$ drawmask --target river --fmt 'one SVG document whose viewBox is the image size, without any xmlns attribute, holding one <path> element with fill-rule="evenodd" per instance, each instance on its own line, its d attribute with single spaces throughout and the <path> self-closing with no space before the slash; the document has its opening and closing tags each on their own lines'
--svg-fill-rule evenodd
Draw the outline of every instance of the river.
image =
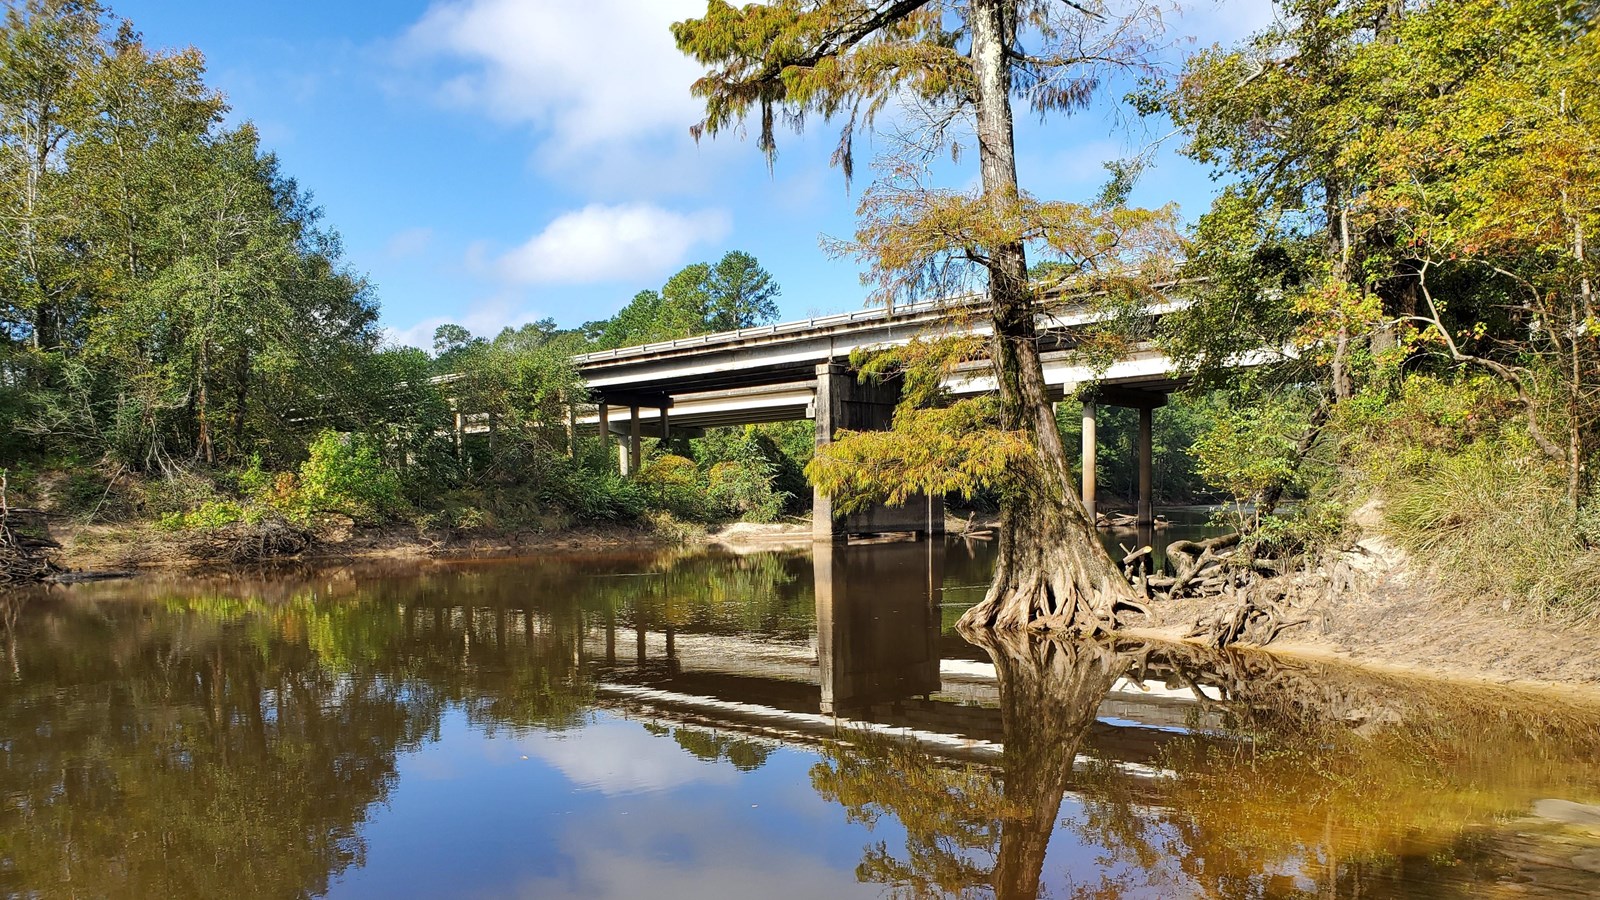
<svg viewBox="0 0 1600 900">
<path fill-rule="evenodd" d="M 550 897 L 681 898 L 1016 897 L 1600 896 L 1600 712 L 1553 695 L 1404 678 L 1268 656 L 1129 641 L 1089 644 L 1020 637 L 966 639 L 952 626 L 986 586 L 993 552 L 985 543 L 947 542 L 733 553 L 701 550 L 628 551 L 457 563 L 367 565 L 270 576 L 145 579 L 0 595 L 0 897 Z"/>
</svg>

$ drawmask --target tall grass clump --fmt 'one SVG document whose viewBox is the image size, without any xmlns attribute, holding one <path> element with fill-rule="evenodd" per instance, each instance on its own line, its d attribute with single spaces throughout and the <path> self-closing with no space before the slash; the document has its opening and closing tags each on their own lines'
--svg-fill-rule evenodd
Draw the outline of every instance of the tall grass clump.
<svg viewBox="0 0 1600 900">
<path fill-rule="evenodd" d="M 1600 497 L 1576 511 L 1566 500 L 1562 471 L 1536 450 L 1504 386 L 1484 378 L 1441 379 L 1415 374 L 1395 393 L 1373 393 L 1348 403 L 1337 426 L 1343 439 L 1347 489 L 1355 502 L 1372 496 L 1382 501 L 1386 531 L 1431 577 L 1434 596 L 1450 601 L 1487 601 L 1534 616 L 1572 622 L 1600 620 L 1600 511 L 1594 508 Z"/>
<path fill-rule="evenodd" d="M 1561 475 L 1539 461 L 1496 453 L 1481 445 L 1459 456 L 1440 456 L 1430 471 L 1420 473 L 1413 479 L 1391 484 L 1386 491 L 1385 518 L 1391 536 L 1434 574 L 1440 593 L 1455 600 L 1485 599 L 1535 614 L 1573 620 L 1593 620 L 1600 611 L 1600 551 L 1565 499 Z"/>
</svg>

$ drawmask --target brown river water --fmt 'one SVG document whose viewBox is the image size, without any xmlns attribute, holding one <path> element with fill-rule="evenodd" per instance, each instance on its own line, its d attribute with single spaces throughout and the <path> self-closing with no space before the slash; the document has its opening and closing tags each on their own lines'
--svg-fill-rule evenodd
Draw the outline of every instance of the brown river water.
<svg viewBox="0 0 1600 900">
<path fill-rule="evenodd" d="M 1252 653 L 1137 642 L 1074 643 L 1023 637 L 962 637 L 953 623 L 984 592 L 992 559 L 988 546 L 957 541 L 754 552 L 635 551 L 465 563 L 397 564 L 248 577 L 139 579 L 0 596 L 0 897 L 351 897 L 754 898 L 941 897 L 1451 897 L 1600 896 L 1600 711 L 1554 695 L 1388 676 Z"/>
</svg>

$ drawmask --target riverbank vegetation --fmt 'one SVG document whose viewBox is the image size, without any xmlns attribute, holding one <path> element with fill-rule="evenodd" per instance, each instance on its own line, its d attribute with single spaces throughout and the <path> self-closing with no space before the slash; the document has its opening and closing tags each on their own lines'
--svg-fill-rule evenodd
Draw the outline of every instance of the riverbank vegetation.
<svg viewBox="0 0 1600 900">
<path fill-rule="evenodd" d="M 994 341 L 944 340 L 861 360 L 869 377 L 902 377 L 908 387 L 890 435 L 847 435 L 828 446 L 808 471 L 841 509 L 924 491 L 998 495 L 1005 520 L 997 581 L 968 623 L 1094 631 L 1117 626 L 1120 609 L 1140 608 L 1084 528 L 1061 420 L 1047 414 L 1032 324 L 1037 313 L 1089 297 L 1104 321 L 1079 337 L 1083 360 L 1103 367 L 1146 340 L 1176 355 L 1210 414 L 1186 437 L 1194 475 L 1232 498 L 1238 534 L 1179 550 L 1179 572 L 1148 577 L 1126 569 L 1146 601 L 1194 591 L 1225 596 L 1232 605 L 1209 616 L 1211 637 L 1226 644 L 1257 624 L 1267 640 L 1291 619 L 1276 606 L 1296 593 L 1280 575 L 1309 572 L 1349 548 L 1368 510 L 1447 597 L 1483 598 L 1533 616 L 1592 621 L 1597 605 L 1594 466 L 1600 416 L 1600 360 L 1589 237 L 1600 223 L 1600 105 L 1584 74 L 1597 62 L 1593 4 L 1574 2 L 1397 3 L 1392 0 L 1299 0 L 1282 4 L 1274 23 L 1236 46 L 1205 48 L 1170 68 L 1163 22 L 1146 3 L 1045 4 L 975 1 L 849 6 L 800 3 L 738 10 L 720 4 L 676 29 L 680 45 L 711 71 L 694 89 L 706 100 L 705 132 L 716 133 L 760 112 L 762 149 L 772 153 L 774 114 L 838 116 L 847 122 L 836 161 L 851 175 L 851 138 L 895 97 L 914 96 L 920 113 L 880 162 L 880 177 L 864 192 L 856 238 L 834 248 L 862 260 L 881 303 L 977 284 L 984 300 L 951 315 L 993 321 Z M 1129 83 L 1131 104 L 1154 122 L 1169 120 L 1182 153 L 1214 170 L 1223 190 L 1178 243 L 1170 211 L 1133 209 L 1127 202 L 1147 155 L 1114 166 L 1103 194 L 1081 205 L 1029 197 L 1016 183 L 1011 102 L 1065 112 Z M 934 150 L 976 144 L 982 187 L 966 192 L 932 188 Z M 955 401 L 935 377 L 984 356 L 994 361 L 995 397 Z M 1152 299 L 1177 296 L 1189 302 L 1149 332 L 1136 315 Z"/>
<path fill-rule="evenodd" d="M 767 426 L 675 443 L 636 480 L 618 475 L 614 453 L 570 426 L 588 399 L 570 360 L 575 353 L 771 322 L 780 286 L 754 257 L 738 251 L 686 267 L 609 318 L 567 329 L 545 320 L 485 337 L 445 324 L 428 350 L 390 345 L 379 327 L 376 290 L 346 263 L 338 235 L 249 124 L 231 124 L 225 98 L 206 83 L 201 53 L 151 48 L 133 26 L 97 3 L 29 0 L 8 6 L 0 35 L 0 453 L 12 505 L 65 522 L 151 526 L 207 557 L 302 550 L 327 523 L 411 524 L 421 531 L 550 529 L 577 523 L 652 524 L 678 534 L 683 525 L 744 517 L 769 520 L 800 510 L 805 492 L 792 428 Z"/>
<path fill-rule="evenodd" d="M 930 342 L 863 364 L 911 386 L 891 434 L 846 436 L 813 463 L 810 423 L 763 425 L 650 442 L 638 475 L 618 475 L 614 448 L 571 426 L 586 397 L 572 355 L 775 321 L 779 286 L 751 255 L 736 251 L 686 267 L 609 318 L 566 328 L 546 319 L 488 336 L 442 325 L 429 348 L 391 347 L 378 327 L 376 290 L 345 262 L 338 236 L 248 123 L 232 125 L 196 50 L 157 50 L 98 3 L 32 0 L 10 6 L 0 37 L 0 255 L 0 462 L 17 512 L 184 536 L 204 553 L 292 552 L 329 526 L 401 526 L 429 534 L 549 531 L 589 523 L 642 525 L 672 536 L 731 519 L 770 521 L 806 511 L 811 476 L 847 504 L 929 489 L 1004 512 L 1002 574 L 979 616 L 1096 629 L 1178 585 L 1256 604 L 1293 599 L 1263 582 L 1316 570 L 1377 530 L 1432 579 L 1416 589 L 1566 623 L 1593 621 L 1600 605 L 1600 502 L 1593 475 L 1600 430 L 1600 360 L 1589 240 L 1600 218 L 1600 108 L 1584 76 L 1598 60 L 1591 6 L 1578 2 L 1473 2 L 1464 7 L 1382 0 L 1294 0 L 1271 27 L 1241 43 L 1168 60 L 1163 26 L 1144 4 L 902 4 L 847 45 L 833 40 L 831 12 L 801 3 L 741 12 L 717 5 L 675 32 L 685 50 L 733 80 L 701 83 L 710 132 L 776 108 L 831 114 L 860 103 L 836 162 L 852 169 L 849 138 L 890 97 L 915 92 L 959 144 L 962 121 L 1007 136 L 1012 98 L 1067 111 L 1114 85 L 1155 122 L 1172 121 L 1180 151 L 1217 172 L 1221 193 L 1182 234 L 1175 212 L 1130 207 L 1142 162 L 1115 164 L 1104 192 L 1080 204 L 1039 201 L 1007 178 L 1007 159 L 983 154 L 985 189 L 972 194 L 936 189 L 923 146 L 900 146 L 864 194 L 859 234 L 831 248 L 859 258 L 883 301 L 987 284 L 989 305 L 955 314 L 994 318 L 1002 353 L 974 342 Z M 1052 410 L 1036 385 L 1031 315 L 1096 290 L 1103 321 L 1079 335 L 1084 360 L 1102 366 L 1148 341 L 1182 361 L 1190 388 L 1155 413 L 1157 495 L 1163 502 L 1225 501 L 1239 537 L 1185 552 L 1195 571 L 1156 573 L 1124 591 L 1118 569 L 1074 515 L 1079 420 L 1071 399 Z M 1131 411 L 1101 405 L 1101 500 L 1132 497 L 1135 421 Z M 1110 23 L 1122 23 L 1106 68 L 1039 54 L 979 60 L 986 39 L 1109 40 Z M 795 45 L 728 43 L 729 34 L 769 35 L 780 19 L 840 69 L 819 81 L 785 77 Z M 933 377 L 991 354 L 1000 364 L 997 396 L 955 402 Z M 1141 310 L 1158 291 L 1189 301 L 1151 326 Z M 900 52 L 916 56 L 917 78 L 883 63 Z M 1006 29 L 983 32 L 996 9 Z"/>
<path fill-rule="evenodd" d="M 1446 4 L 1290 3 L 1281 21 L 1241 46 L 1201 51 L 1172 82 L 1152 87 L 1143 100 L 1179 123 L 1190 157 L 1215 167 L 1228 186 L 1195 227 L 1182 274 L 1197 279 L 1191 310 L 1165 321 L 1164 343 L 1189 362 L 1202 384 L 1228 386 L 1236 399 L 1223 425 L 1270 438 L 1226 457 L 1212 452 L 1207 472 L 1258 468 L 1263 476 L 1245 491 L 1267 524 L 1279 525 L 1278 499 L 1296 490 L 1310 499 L 1302 509 L 1381 510 L 1383 529 L 1433 575 L 1433 590 L 1450 598 L 1482 598 L 1534 616 L 1591 619 L 1600 605 L 1593 575 L 1600 564 L 1593 472 L 1600 407 L 1600 369 L 1588 237 L 1600 223 L 1600 180 L 1593 153 L 1600 144 L 1600 97 L 1578 76 L 1598 59 L 1593 8 L 1588 4 L 1534 2 Z M 1244 376 L 1218 365 L 1248 347 L 1282 347 L 1293 352 Z M 1340 546 L 1344 517 L 1332 516 L 1320 533 L 1323 546 Z"/>
</svg>

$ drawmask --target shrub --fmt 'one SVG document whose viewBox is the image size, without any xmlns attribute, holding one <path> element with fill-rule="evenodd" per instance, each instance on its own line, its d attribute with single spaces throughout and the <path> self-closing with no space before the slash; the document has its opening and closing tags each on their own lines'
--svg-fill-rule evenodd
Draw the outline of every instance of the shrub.
<svg viewBox="0 0 1600 900">
<path fill-rule="evenodd" d="M 704 437 L 693 440 L 694 456 L 701 468 L 708 471 L 720 463 L 728 462 L 760 466 L 764 463 L 770 478 L 771 489 L 783 496 L 783 512 L 802 512 L 810 506 L 811 488 L 803 469 L 811 460 L 815 446 L 815 429 L 811 422 L 797 421 L 728 428 L 709 429 Z M 711 515 L 727 515 L 727 511 L 712 510 Z"/>
<path fill-rule="evenodd" d="M 541 492 L 548 501 L 570 511 L 580 519 L 589 521 L 628 522 L 637 520 L 647 509 L 648 499 L 642 486 L 604 465 L 599 468 L 568 464 L 551 470 Z"/>
<path fill-rule="evenodd" d="M 247 519 L 247 511 L 237 503 L 224 500 L 208 500 L 192 511 L 186 512 L 170 512 L 162 515 L 158 522 L 158 526 L 167 530 L 207 530 L 225 527 Z M 249 518 L 259 521 L 261 516 L 257 513 Z"/>
<path fill-rule="evenodd" d="M 754 522 L 773 522 L 781 516 L 788 496 L 774 489 L 772 466 L 763 458 L 748 458 L 744 460 L 722 462 L 713 466 L 708 473 L 708 489 L 707 498 L 712 508 L 724 516 Z"/>
<path fill-rule="evenodd" d="M 298 505 L 304 513 L 339 512 L 361 521 L 377 521 L 393 515 L 403 507 L 399 478 L 383 464 L 375 443 L 363 435 L 344 435 L 325 430 L 308 448 L 309 455 L 299 471 Z"/>
<path fill-rule="evenodd" d="M 1299 406 L 1288 404 L 1262 404 L 1236 408 L 1216 416 L 1206 432 L 1196 437 L 1189 451 L 1197 461 L 1197 470 L 1206 483 L 1243 502 L 1252 500 L 1273 486 L 1294 487 L 1298 477 L 1297 444 L 1307 429 L 1307 416 Z"/>
<path fill-rule="evenodd" d="M 710 517 L 714 510 L 707 499 L 707 487 L 693 461 L 675 454 L 664 454 L 654 458 L 641 469 L 638 480 L 653 508 L 664 510 L 677 518 L 690 521 L 703 521 Z"/>
<path fill-rule="evenodd" d="M 151 480 L 144 484 L 144 508 L 146 513 L 163 520 L 171 514 L 183 515 L 195 510 L 209 502 L 219 499 L 217 488 L 212 480 L 197 473 L 180 471 L 163 478 Z"/>
<path fill-rule="evenodd" d="M 260 453 L 252 453 L 244 468 L 234 473 L 234 479 L 241 494 L 246 497 L 266 499 L 271 495 L 275 479 L 274 474 L 264 470 Z"/>
</svg>

